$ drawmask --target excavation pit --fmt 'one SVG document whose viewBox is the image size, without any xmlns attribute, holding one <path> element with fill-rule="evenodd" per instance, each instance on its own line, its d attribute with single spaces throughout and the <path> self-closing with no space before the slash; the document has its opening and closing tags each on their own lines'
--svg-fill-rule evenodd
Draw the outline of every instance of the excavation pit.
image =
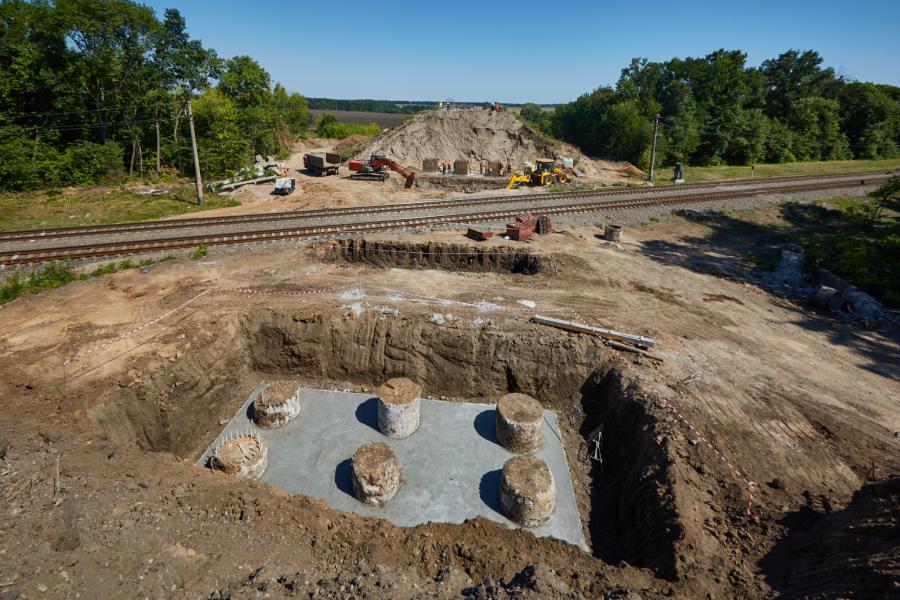
<svg viewBox="0 0 900 600">
<path fill-rule="evenodd" d="M 221 434 L 219 440 L 237 431 L 249 430 L 262 436 L 269 446 L 268 466 L 260 480 L 289 493 L 301 493 L 324 501 L 337 509 L 387 519 L 396 525 L 407 527 L 429 522 L 459 523 L 480 516 L 514 527 L 520 527 L 504 515 L 499 496 L 502 467 L 512 455 L 500 445 L 495 432 L 496 413 L 492 405 L 424 399 L 420 400 L 421 422 L 417 435 L 391 441 L 378 430 L 378 401 L 375 395 L 310 389 L 300 389 L 301 419 L 294 419 L 279 429 L 259 429 L 247 416 L 247 408 L 264 389 L 259 386 Z M 539 537 L 555 537 L 587 550 L 555 411 L 544 411 L 545 445 L 536 455 L 547 464 L 556 483 L 557 493 L 556 509 L 551 521 L 529 530 Z M 388 442 L 402 469 L 404 481 L 394 496 L 382 506 L 364 504 L 357 499 L 353 487 L 353 457 L 360 445 L 374 442 Z M 201 466 L 208 462 L 208 450 L 197 463 Z"/>
</svg>

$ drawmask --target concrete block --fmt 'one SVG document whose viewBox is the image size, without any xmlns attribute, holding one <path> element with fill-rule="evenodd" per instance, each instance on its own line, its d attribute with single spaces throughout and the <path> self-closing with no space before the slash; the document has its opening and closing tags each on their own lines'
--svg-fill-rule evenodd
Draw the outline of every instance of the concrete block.
<svg viewBox="0 0 900 600">
<path fill-rule="evenodd" d="M 380 431 L 389 438 L 398 439 L 409 437 L 419 428 L 420 420 L 420 398 L 421 388 L 409 379 L 403 378 L 395 378 L 388 381 L 378 388 L 378 422 Z"/>
<path fill-rule="evenodd" d="M 556 499 L 556 491 L 554 479 L 550 469 L 544 461 L 533 457 L 520 456 L 509 459 L 503 466 L 499 491 L 500 503 L 506 516 L 513 521 L 525 527 L 537 527 L 549 521 L 555 509 Z"/>
</svg>

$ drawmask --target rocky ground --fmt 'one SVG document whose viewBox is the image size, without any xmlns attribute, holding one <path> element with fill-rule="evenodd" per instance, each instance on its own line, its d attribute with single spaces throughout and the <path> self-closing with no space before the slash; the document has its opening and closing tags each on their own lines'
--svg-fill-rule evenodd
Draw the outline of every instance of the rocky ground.
<svg viewBox="0 0 900 600">
<path fill-rule="evenodd" d="M 330 244 L 218 253 L 115 274 L 13 301 L 0 309 L 0 388 L 6 414 L 0 425 L 0 598 L 148 597 L 237 598 L 643 598 L 896 597 L 898 587 L 897 537 L 900 349 L 893 321 L 865 330 L 772 294 L 744 273 L 739 240 L 712 236 L 702 223 L 675 221 L 628 228 L 620 245 L 605 244 L 593 227 L 575 226 L 525 244 L 494 239 L 476 246 L 458 231 L 380 237 L 366 260 L 353 260 Z M 333 510 L 319 501 L 197 468 L 195 459 L 261 380 L 295 378 L 309 385 L 370 390 L 394 375 L 412 378 L 432 397 L 490 403 L 506 392 L 522 391 L 558 412 L 590 553 L 480 519 L 457 525 L 435 523 L 407 529 Z M 652 337 L 658 361 L 609 349 L 598 340 L 552 330 L 527 322 L 537 312 Z M 588 457 L 587 436 L 604 424 L 603 466 Z M 747 479 L 755 482 L 750 515 Z"/>
</svg>

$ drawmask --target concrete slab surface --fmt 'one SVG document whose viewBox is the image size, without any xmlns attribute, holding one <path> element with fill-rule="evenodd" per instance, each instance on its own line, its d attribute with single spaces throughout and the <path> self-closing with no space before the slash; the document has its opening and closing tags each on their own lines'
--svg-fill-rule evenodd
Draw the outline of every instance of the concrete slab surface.
<svg viewBox="0 0 900 600">
<path fill-rule="evenodd" d="M 252 420 L 252 402 L 264 388 L 259 386 L 217 439 L 197 462 L 204 467 L 212 450 L 222 437 L 240 431 L 256 431 L 268 442 L 268 467 L 260 480 L 290 493 L 299 493 L 323 500 L 333 507 L 365 516 L 384 518 L 399 526 L 412 526 L 427 522 L 459 523 L 479 515 L 512 527 L 518 527 L 501 513 L 498 495 L 502 465 L 513 455 L 499 445 L 495 432 L 495 411 L 493 405 L 450 402 L 422 399 L 420 409 L 421 425 L 418 431 L 407 439 L 391 440 L 377 430 L 377 400 L 374 395 L 303 388 L 300 393 L 301 410 L 299 416 L 282 428 L 273 430 L 257 428 Z M 555 412 L 544 410 L 544 448 L 536 455 L 548 464 L 555 479 L 557 498 L 555 511 L 549 523 L 531 530 L 535 535 L 555 537 L 587 550 Z M 353 496 L 351 480 L 351 457 L 359 445 L 374 441 L 386 441 L 396 453 L 404 472 L 405 481 L 396 496 L 383 508 L 363 505 Z"/>
</svg>

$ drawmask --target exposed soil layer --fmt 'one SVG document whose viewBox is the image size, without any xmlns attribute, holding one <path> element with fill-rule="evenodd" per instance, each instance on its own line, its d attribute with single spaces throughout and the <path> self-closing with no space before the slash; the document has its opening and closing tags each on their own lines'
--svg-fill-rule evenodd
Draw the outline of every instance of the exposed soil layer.
<svg viewBox="0 0 900 600">
<path fill-rule="evenodd" d="M 383 253 L 377 267 L 340 258 L 323 261 L 321 249 L 258 248 L 128 271 L 17 299 L 1 308 L 6 328 L 0 328 L 0 390 L 6 411 L 0 425 L 0 594 L 11 597 L 277 597 L 600 598 L 623 587 L 649 598 L 894 597 L 897 578 L 896 485 L 897 461 L 896 329 L 861 330 L 772 295 L 749 280 L 708 275 L 733 265 L 740 239 L 727 237 L 728 247 L 696 223 L 628 227 L 617 247 L 596 243 L 597 228 L 571 229 L 518 244 L 496 240 L 464 243 L 463 230 L 387 239 L 409 249 L 424 240 L 473 253 L 505 248 L 541 257 L 541 269 L 533 275 L 456 267 L 448 258 L 435 268 L 406 269 Z M 494 403 L 506 393 L 526 393 L 558 413 L 562 438 L 590 552 L 479 518 L 462 524 L 431 523 L 410 528 L 336 511 L 321 502 L 195 466 L 196 459 L 261 382 L 290 379 L 304 385 L 370 392 L 395 375 L 421 384 L 424 396 Z M 607 349 L 597 340 L 529 324 L 535 310 L 654 338 L 661 364 Z M 736 470 L 754 479 L 754 520 L 748 518 L 748 490 Z"/>
<path fill-rule="evenodd" d="M 492 272 L 502 272 L 531 275 L 541 271 L 547 258 L 536 253 L 511 247 L 497 246 L 474 247 L 467 244 L 415 243 L 359 239 L 342 239 L 325 245 L 326 256 L 333 260 L 364 263 L 375 266 L 406 268 L 434 268 L 457 271 Z"/>
<path fill-rule="evenodd" d="M 92 412 L 93 421 L 118 443 L 173 453 L 190 460 L 200 452 L 235 405 L 207 392 L 213 381 L 234 379 L 238 389 L 260 376 L 277 379 L 296 377 L 315 385 L 331 382 L 370 390 L 390 378 L 404 377 L 419 383 L 427 396 L 494 402 L 504 394 L 521 391 L 539 400 L 546 407 L 562 411 L 576 405 L 584 406 L 587 420 L 603 421 L 626 437 L 629 442 L 610 454 L 622 465 L 621 502 L 611 496 L 592 503 L 591 514 L 617 514 L 622 524 L 616 531 L 587 525 L 602 554 L 608 546 L 624 548 L 617 558 L 673 576 L 675 541 L 681 528 L 671 504 L 672 485 L 667 479 L 669 458 L 652 435 L 654 419 L 640 400 L 623 396 L 624 377 L 615 369 L 606 368 L 607 352 L 597 340 L 526 326 L 515 332 L 441 327 L 422 317 L 386 317 L 372 310 L 356 318 L 345 313 L 310 313 L 299 311 L 270 311 L 228 316 L 215 325 L 233 334 L 219 336 L 212 346 L 201 345 L 177 365 L 116 393 Z M 199 356 L 209 352 L 218 359 L 205 371 L 190 368 L 191 363 L 210 364 Z M 590 497 L 590 488 L 580 492 Z"/>
</svg>

